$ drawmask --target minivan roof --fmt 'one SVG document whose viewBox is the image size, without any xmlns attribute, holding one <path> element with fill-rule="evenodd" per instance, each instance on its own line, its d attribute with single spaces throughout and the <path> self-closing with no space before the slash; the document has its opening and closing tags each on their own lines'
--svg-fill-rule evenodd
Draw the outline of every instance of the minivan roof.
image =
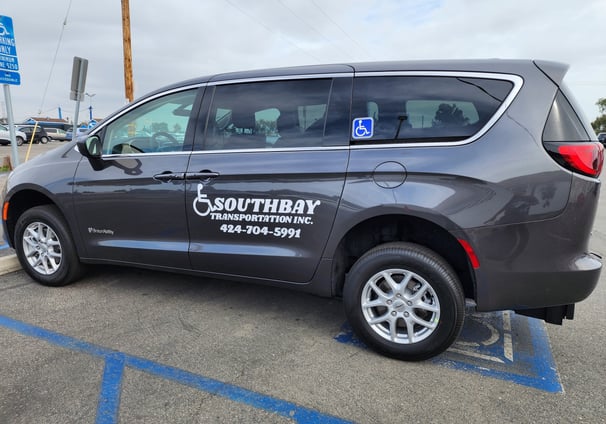
<svg viewBox="0 0 606 424">
<path fill-rule="evenodd" d="M 463 59 L 461 60 L 424 60 L 367 62 L 300 66 L 260 69 L 213 74 L 179 82 L 166 86 L 147 94 L 143 98 L 169 90 L 183 87 L 215 82 L 286 76 L 324 74 L 350 74 L 372 72 L 418 71 L 473 72 L 484 72 L 513 74 L 522 76 L 530 71 L 540 70 L 556 83 L 560 84 L 569 67 L 563 63 L 547 61 L 536 61 L 528 59 Z"/>
</svg>

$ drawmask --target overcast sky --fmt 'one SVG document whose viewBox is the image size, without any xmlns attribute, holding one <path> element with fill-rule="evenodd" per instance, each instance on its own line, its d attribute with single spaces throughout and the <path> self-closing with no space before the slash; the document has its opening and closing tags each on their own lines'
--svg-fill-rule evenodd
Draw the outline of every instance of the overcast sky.
<svg viewBox="0 0 606 424">
<path fill-rule="evenodd" d="M 595 102 L 606 95 L 606 38 L 604 34 L 605 0 L 507 0 L 215 0 L 130 0 L 131 28 L 135 98 L 169 83 L 216 72 L 306 64 L 410 59 L 531 58 L 561 61 L 572 65 L 565 80 L 575 95 L 588 119 L 593 120 L 599 114 Z M 15 121 L 20 122 L 30 116 L 58 117 L 58 107 L 62 108 L 64 118 L 73 119 L 75 104 L 69 97 L 73 56 L 89 59 L 86 95 L 79 117 L 87 118 L 90 103 L 96 118 L 102 118 L 125 104 L 120 0 L 2 0 L 0 14 L 13 19 L 22 85 L 10 87 Z M 0 93 L 0 115 L 6 116 L 4 94 Z"/>
</svg>

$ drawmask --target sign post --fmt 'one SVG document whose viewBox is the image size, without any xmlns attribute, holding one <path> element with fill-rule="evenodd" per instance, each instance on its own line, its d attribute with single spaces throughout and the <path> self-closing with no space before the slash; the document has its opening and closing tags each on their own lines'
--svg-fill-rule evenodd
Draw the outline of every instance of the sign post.
<svg viewBox="0 0 606 424">
<path fill-rule="evenodd" d="M 5 16 L 0 16 L 0 83 L 3 84 L 3 88 L 7 112 L 7 117 L 11 146 L 12 166 L 15 167 L 19 164 L 19 159 L 16 140 L 16 136 L 12 108 L 12 104 L 9 85 L 20 85 L 20 78 L 18 60 L 14 35 L 13 24 L 12 18 Z"/>
<path fill-rule="evenodd" d="M 79 126 L 78 122 L 79 116 L 79 110 L 80 102 L 83 100 L 85 92 L 85 85 L 87 73 L 88 61 L 89 60 L 78 57 L 74 57 L 73 62 L 71 85 L 70 99 L 76 101 L 76 107 L 74 116 L 74 120 L 72 128 L 72 141 L 77 135 L 77 130 Z"/>
</svg>

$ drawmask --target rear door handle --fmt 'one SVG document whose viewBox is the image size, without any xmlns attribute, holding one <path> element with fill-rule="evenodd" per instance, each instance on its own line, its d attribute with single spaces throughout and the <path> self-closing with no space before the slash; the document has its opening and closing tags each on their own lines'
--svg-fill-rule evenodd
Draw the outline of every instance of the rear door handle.
<svg viewBox="0 0 606 424">
<path fill-rule="evenodd" d="M 159 174 L 154 175 L 153 178 L 156 180 L 164 182 L 169 182 L 175 180 L 185 180 L 185 173 L 174 173 L 170 171 L 166 171 Z"/>
<path fill-rule="evenodd" d="M 191 173 L 186 173 L 184 177 L 188 180 L 206 180 L 218 177 L 220 174 L 216 172 L 208 171 L 203 171 Z"/>
</svg>

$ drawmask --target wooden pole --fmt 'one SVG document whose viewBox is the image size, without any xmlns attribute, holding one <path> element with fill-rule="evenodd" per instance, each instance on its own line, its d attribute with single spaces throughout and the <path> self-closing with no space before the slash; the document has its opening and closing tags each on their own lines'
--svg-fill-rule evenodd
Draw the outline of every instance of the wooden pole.
<svg viewBox="0 0 606 424">
<path fill-rule="evenodd" d="M 130 23 L 129 0 L 121 0 L 122 6 L 122 16 L 123 38 L 124 66 L 125 92 L 125 96 L 128 102 L 132 102 L 134 97 L 132 63 L 131 37 L 130 30 Z"/>
</svg>

